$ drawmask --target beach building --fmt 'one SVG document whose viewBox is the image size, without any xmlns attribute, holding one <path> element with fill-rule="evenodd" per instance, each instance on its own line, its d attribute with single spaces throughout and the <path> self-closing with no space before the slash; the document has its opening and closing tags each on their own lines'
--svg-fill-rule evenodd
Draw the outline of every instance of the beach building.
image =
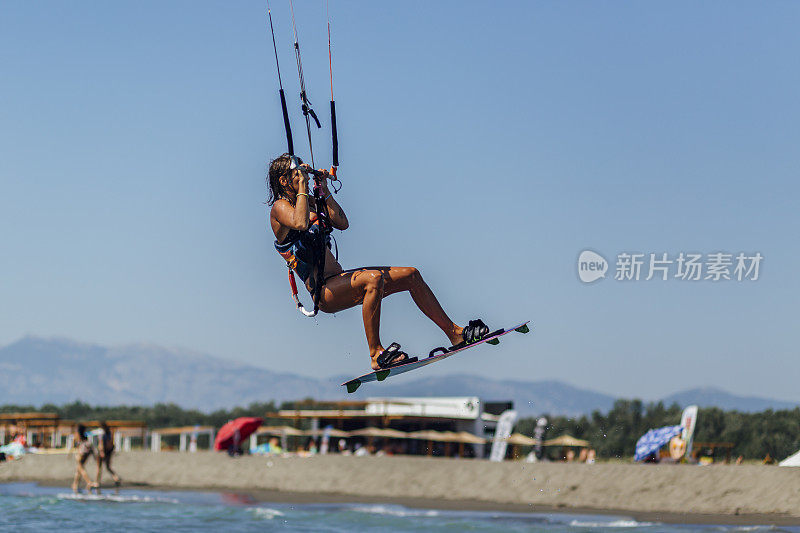
<svg viewBox="0 0 800 533">
<path fill-rule="evenodd" d="M 100 427 L 100 421 L 78 421 L 62 419 L 55 413 L 23 412 L 25 413 L 6 413 L 0 414 L 0 445 L 5 444 L 17 435 L 24 436 L 26 445 L 40 448 L 71 449 L 74 443 L 74 437 L 78 424 L 82 422 L 90 431 Z M 107 424 L 113 432 L 115 445 L 118 450 L 131 450 L 131 439 L 137 439 L 143 444 L 147 429 L 145 421 L 135 420 L 107 420 Z M 93 435 L 93 440 L 97 443 L 97 438 Z"/>
<path fill-rule="evenodd" d="M 57 446 L 56 441 L 59 437 L 59 416 L 55 413 L 21 412 L 17 413 L 0 413 L 0 446 L 5 444 L 18 435 L 24 436 L 26 443 L 30 445 L 53 447 Z"/>
<path fill-rule="evenodd" d="M 353 438 L 358 438 L 368 445 L 375 439 L 394 439 L 400 453 L 434 455 L 452 455 L 486 457 L 489 447 L 485 445 L 492 439 L 500 416 L 505 411 L 513 408 L 513 402 L 489 402 L 476 397 L 396 397 L 392 398 L 369 398 L 364 401 L 334 402 L 321 402 L 296 409 L 281 410 L 276 413 L 266 413 L 268 418 L 276 418 L 313 434 L 322 435 L 326 427 L 347 432 Z M 380 435 L 374 429 L 393 430 L 404 433 L 405 437 L 400 437 L 400 433 Z"/>
</svg>

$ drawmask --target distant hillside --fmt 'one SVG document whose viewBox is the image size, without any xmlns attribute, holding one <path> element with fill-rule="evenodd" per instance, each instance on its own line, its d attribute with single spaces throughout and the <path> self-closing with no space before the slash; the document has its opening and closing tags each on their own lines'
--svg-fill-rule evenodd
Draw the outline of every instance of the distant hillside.
<svg viewBox="0 0 800 533">
<path fill-rule="evenodd" d="M 663 400 L 666 405 L 677 403 L 683 407 L 694 404 L 703 407 L 718 407 L 724 410 L 736 410 L 744 412 L 759 412 L 769 409 L 777 410 L 794 408 L 800 406 L 800 403 L 796 403 L 762 398 L 735 395 L 717 388 L 706 387 L 688 390 L 670 395 Z"/>
<path fill-rule="evenodd" d="M 284 374 L 184 350 L 175 350 L 149 345 L 134 345 L 112 348 L 69 340 L 28 337 L 0 349 L 0 404 L 62 404 L 79 399 L 92 405 L 149 404 L 169 402 L 206 411 L 244 405 L 256 401 L 286 401 L 310 397 L 327 400 L 398 396 L 476 396 L 487 401 L 512 401 L 522 416 L 544 414 L 575 416 L 609 410 L 615 400 L 612 396 L 554 381 L 495 380 L 471 375 L 455 375 L 428 377 L 421 371 L 418 379 L 365 384 L 353 395 L 348 395 L 339 384 L 347 378 L 318 379 L 291 374 Z M 793 408 L 795 404 L 757 398 L 740 397 L 715 389 L 696 389 L 668 396 L 664 403 L 695 404 L 747 411 L 759 411 L 769 408 Z"/>
<path fill-rule="evenodd" d="M 62 339 L 26 338 L 0 349 L 0 404 L 61 404 L 79 399 L 92 405 L 151 404 L 159 402 L 171 402 L 187 407 L 208 410 L 247 404 L 254 401 L 286 401 L 310 397 L 330 400 L 388 396 L 477 396 L 484 400 L 512 401 L 523 416 L 544 413 L 573 415 L 611 408 L 613 401 L 611 396 L 581 389 L 555 381 L 529 382 L 489 379 L 473 376 L 422 377 L 417 380 L 364 385 L 355 395 L 348 395 L 339 385 L 345 378 L 317 379 L 290 374 L 279 374 L 268 370 L 187 351 L 167 349 L 150 345 L 136 345 L 114 348 Z"/>
<path fill-rule="evenodd" d="M 147 405 L 159 402 L 172 402 L 183 406 L 207 410 L 275 399 L 281 400 L 308 397 L 326 398 L 338 392 L 338 388 L 331 383 L 301 376 L 275 373 L 268 370 L 185 351 L 172 350 L 150 345 L 135 345 L 113 348 L 61 339 L 27 337 L 0 350 L 0 404 L 10 403 L 21 404 L 64 403 L 78 399 L 94 405 L 142 404 Z"/>
</svg>

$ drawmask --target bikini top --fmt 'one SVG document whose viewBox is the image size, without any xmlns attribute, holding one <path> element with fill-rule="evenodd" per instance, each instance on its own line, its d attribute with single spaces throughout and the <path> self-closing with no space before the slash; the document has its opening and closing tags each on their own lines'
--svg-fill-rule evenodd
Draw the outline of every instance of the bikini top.
<svg viewBox="0 0 800 533">
<path fill-rule="evenodd" d="M 316 214 L 312 214 L 310 227 L 304 231 L 291 229 L 282 243 L 275 240 L 274 245 L 279 254 L 286 260 L 289 268 L 295 271 L 305 285 L 312 273 L 320 252 L 316 247 L 317 237 L 320 231 L 320 227 Z M 331 248 L 331 239 L 329 234 L 325 236 L 326 247 Z"/>
</svg>

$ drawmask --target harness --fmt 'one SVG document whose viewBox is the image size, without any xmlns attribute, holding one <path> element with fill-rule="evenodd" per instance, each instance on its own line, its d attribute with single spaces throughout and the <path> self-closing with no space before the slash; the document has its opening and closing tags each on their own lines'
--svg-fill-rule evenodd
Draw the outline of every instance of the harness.
<svg viewBox="0 0 800 533">
<path fill-rule="evenodd" d="M 324 279 L 326 248 L 330 248 L 332 228 L 328 215 L 328 211 L 323 189 L 325 177 L 321 171 L 310 170 L 314 183 L 312 200 L 316 218 L 305 232 L 291 230 L 285 241 L 281 243 L 275 242 L 275 248 L 287 261 L 289 281 L 293 299 L 299 311 L 309 317 L 314 317 L 318 313 L 321 294 Z M 312 108 L 306 92 L 298 35 L 293 8 L 292 0 L 289 0 L 294 38 L 294 46 L 300 89 L 300 103 L 305 122 L 312 168 L 315 168 L 312 140 L 311 120 L 321 129 L 320 121 Z M 279 86 L 279 94 L 287 142 L 288 152 L 291 158 L 290 170 L 300 167 L 295 153 L 290 123 L 282 82 L 270 6 L 267 0 L 269 22 L 275 55 Z M 333 79 L 330 28 L 330 18 L 328 14 L 327 28 L 328 34 L 331 92 L 330 108 L 331 112 L 332 154 L 333 165 L 329 171 L 334 192 L 338 192 L 336 170 L 339 164 L 338 155 L 338 141 L 335 103 L 333 93 Z M 315 271 L 316 275 L 312 285 L 313 311 L 306 310 L 299 300 L 294 271 L 298 274 L 305 283 Z"/>
<path fill-rule="evenodd" d="M 275 240 L 274 247 L 287 263 L 289 280 L 293 298 L 298 308 L 307 316 L 313 316 L 310 311 L 306 311 L 299 300 L 295 272 L 304 284 L 310 279 L 316 268 L 317 276 L 312 280 L 311 291 L 315 305 L 315 309 L 318 309 L 318 298 L 317 294 L 321 294 L 321 286 L 324 282 L 324 265 L 326 250 L 331 248 L 331 238 L 330 231 L 326 232 L 320 223 L 319 217 L 313 215 L 311 227 L 306 231 L 291 230 L 282 243 Z M 319 248 L 319 239 L 323 239 L 323 248 Z"/>
</svg>

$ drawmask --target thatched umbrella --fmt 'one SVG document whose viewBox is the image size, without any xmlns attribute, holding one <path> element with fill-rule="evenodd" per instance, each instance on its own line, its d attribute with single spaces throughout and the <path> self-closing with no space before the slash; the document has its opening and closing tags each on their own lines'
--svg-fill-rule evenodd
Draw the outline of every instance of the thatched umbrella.
<svg viewBox="0 0 800 533">
<path fill-rule="evenodd" d="M 507 443 L 512 445 L 519 446 L 532 446 L 536 444 L 536 440 L 520 433 L 514 433 L 509 437 L 505 439 Z"/>
<path fill-rule="evenodd" d="M 565 452 L 564 449 L 570 447 L 579 447 L 586 448 L 590 447 L 590 443 L 585 440 L 578 439 L 567 434 L 565 434 L 559 437 L 545 441 L 542 445 L 547 446 L 558 446 L 562 447 L 561 456 L 568 461 L 573 460 L 569 457 L 571 452 Z"/>
<path fill-rule="evenodd" d="M 457 442 L 468 444 L 482 444 L 486 443 L 486 439 L 475 435 L 465 431 L 462 431 L 455 434 L 459 436 L 459 440 Z"/>
<path fill-rule="evenodd" d="M 464 431 L 458 432 L 425 430 L 409 433 L 408 438 L 428 441 L 428 456 L 432 455 L 432 442 L 445 442 L 445 455 L 449 455 L 450 443 L 459 443 L 459 455 L 463 456 L 464 444 L 483 444 L 487 440 Z"/>
<path fill-rule="evenodd" d="M 435 441 L 442 442 L 443 432 L 440 432 L 432 430 L 424 430 L 409 433 L 407 438 L 427 441 L 427 455 L 432 457 L 433 453 L 433 449 L 432 442 Z"/>
<path fill-rule="evenodd" d="M 330 437 L 339 438 L 345 438 L 351 436 L 350 432 L 345 431 L 332 428 L 327 430 Z M 301 433 L 307 436 L 318 437 L 323 435 L 327 431 L 324 429 L 318 429 L 314 430 L 307 430 Z"/>
<path fill-rule="evenodd" d="M 461 431 L 453 434 L 455 438 L 453 442 L 457 442 L 459 447 L 458 451 L 458 455 L 462 458 L 464 455 L 465 444 L 484 444 L 486 441 L 486 439 L 480 437 L 465 431 Z"/>
<path fill-rule="evenodd" d="M 359 430 L 352 431 L 348 434 L 352 436 L 356 436 L 372 438 L 372 437 L 391 438 L 403 439 L 408 438 L 409 433 L 388 428 L 367 427 Z"/>
<path fill-rule="evenodd" d="M 512 458 L 516 459 L 518 456 L 518 448 L 521 446 L 532 446 L 536 444 L 536 440 L 520 433 L 515 433 L 505 439 L 507 443 L 512 446 Z"/>
<path fill-rule="evenodd" d="M 295 436 L 299 436 L 303 435 L 303 431 L 290 426 L 283 425 L 285 426 L 263 426 L 258 429 L 255 434 L 258 435 L 265 435 Z"/>
<path fill-rule="evenodd" d="M 565 434 L 559 437 L 545 441 L 542 445 L 547 446 L 577 447 L 590 447 L 590 443 L 585 440 L 578 439 L 567 434 Z"/>
<path fill-rule="evenodd" d="M 373 439 L 376 438 L 389 439 L 387 438 L 402 439 L 408 438 L 408 433 L 406 432 L 396 430 L 387 428 L 369 427 L 350 432 L 350 436 L 357 437 L 366 437 L 368 446 L 372 445 Z"/>
<path fill-rule="evenodd" d="M 279 436 L 281 439 L 281 446 L 285 451 L 288 447 L 288 437 L 295 437 L 304 435 L 303 431 L 287 425 L 281 426 L 263 426 L 258 429 L 255 434 L 258 435 L 268 435 Z"/>
<path fill-rule="evenodd" d="M 435 441 L 442 441 L 442 432 L 431 430 L 422 430 L 408 433 L 408 438 L 413 439 Z"/>
</svg>

